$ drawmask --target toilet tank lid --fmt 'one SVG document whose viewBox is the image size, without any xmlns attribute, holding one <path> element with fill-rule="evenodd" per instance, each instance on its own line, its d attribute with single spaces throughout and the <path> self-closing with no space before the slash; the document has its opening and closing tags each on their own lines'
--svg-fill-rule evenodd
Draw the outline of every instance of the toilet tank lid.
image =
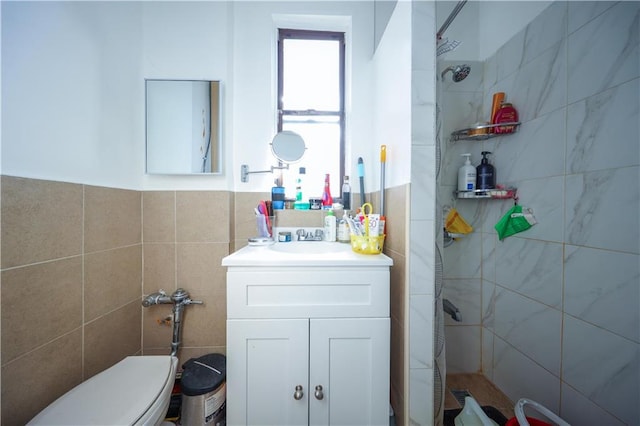
<svg viewBox="0 0 640 426">
<path fill-rule="evenodd" d="M 111 424 L 115 425 L 134 424 L 152 405 L 168 382 L 173 385 L 177 363 L 177 358 L 169 356 L 130 356 L 80 384 L 59 398 L 37 415 L 29 424 L 66 425 L 72 424 L 93 425 Z"/>
</svg>

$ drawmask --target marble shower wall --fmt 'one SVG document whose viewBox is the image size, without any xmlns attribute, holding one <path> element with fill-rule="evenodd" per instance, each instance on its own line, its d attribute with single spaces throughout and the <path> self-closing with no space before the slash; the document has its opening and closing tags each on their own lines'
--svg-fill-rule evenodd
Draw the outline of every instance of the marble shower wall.
<svg viewBox="0 0 640 426">
<path fill-rule="evenodd" d="M 640 424 L 640 371 L 640 139 L 640 59 L 639 54 L 640 2 L 555 2 L 483 64 L 472 64 L 472 73 L 464 82 L 442 84 L 443 134 L 487 120 L 493 92 L 503 91 L 519 111 L 522 124 L 518 133 L 481 142 L 445 142 L 440 200 L 455 206 L 474 228 L 474 233 L 444 250 L 445 296 L 462 310 L 463 323 L 446 322 L 448 371 L 481 371 L 513 400 L 530 397 L 558 413 L 571 424 L 598 425 Z M 509 201 L 453 200 L 458 168 L 462 163 L 460 153 L 471 152 L 474 164 L 479 163 L 481 150 L 493 151 L 498 183 L 517 186 L 521 205 L 532 208 L 538 224 L 527 231 L 499 242 L 493 226 L 512 205 Z"/>
</svg>

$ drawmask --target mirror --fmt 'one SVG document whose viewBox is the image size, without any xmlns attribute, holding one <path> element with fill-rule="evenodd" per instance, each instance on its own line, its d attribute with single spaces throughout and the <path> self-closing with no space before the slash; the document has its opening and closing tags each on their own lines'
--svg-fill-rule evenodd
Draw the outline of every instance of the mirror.
<svg viewBox="0 0 640 426">
<path fill-rule="evenodd" d="M 299 161 L 304 154 L 306 147 L 304 141 L 300 135 L 292 131 L 282 131 L 277 134 L 274 137 L 271 144 L 272 153 L 278 160 L 284 163 L 291 163 Z"/>
<path fill-rule="evenodd" d="M 150 79 L 145 81 L 146 91 L 146 174 L 221 174 L 220 81 L 178 80 L 154 80 Z"/>
<path fill-rule="evenodd" d="M 256 173 L 271 173 L 275 170 L 289 169 L 289 164 L 299 161 L 304 155 L 306 148 L 303 138 L 298 134 L 292 131 L 281 131 L 274 136 L 271 143 L 272 154 L 279 160 L 279 166 L 271 166 L 270 170 L 253 171 L 249 171 L 249 167 L 246 163 L 241 165 L 241 182 L 248 182 L 248 175 Z"/>
</svg>

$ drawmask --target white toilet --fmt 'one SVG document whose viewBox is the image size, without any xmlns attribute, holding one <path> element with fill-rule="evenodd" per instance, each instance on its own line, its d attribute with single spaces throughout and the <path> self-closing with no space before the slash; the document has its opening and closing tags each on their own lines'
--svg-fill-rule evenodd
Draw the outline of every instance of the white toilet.
<svg viewBox="0 0 640 426">
<path fill-rule="evenodd" d="M 170 402 L 178 360 L 175 356 L 165 356 L 129 356 L 113 366 L 80 384 L 56 400 L 30 421 L 30 425 L 160 425 L 164 419 Z"/>
</svg>

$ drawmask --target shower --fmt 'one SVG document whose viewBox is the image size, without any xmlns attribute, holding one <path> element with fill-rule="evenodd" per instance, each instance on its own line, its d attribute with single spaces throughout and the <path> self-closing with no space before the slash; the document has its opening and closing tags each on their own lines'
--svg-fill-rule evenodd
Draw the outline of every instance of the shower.
<svg viewBox="0 0 640 426">
<path fill-rule="evenodd" d="M 453 73 L 452 80 L 455 82 L 459 82 L 465 79 L 469 74 L 471 70 L 470 66 L 466 64 L 461 65 L 450 66 L 445 69 L 441 74 L 441 80 L 444 81 L 445 79 L 445 74 L 450 71 Z"/>
</svg>

